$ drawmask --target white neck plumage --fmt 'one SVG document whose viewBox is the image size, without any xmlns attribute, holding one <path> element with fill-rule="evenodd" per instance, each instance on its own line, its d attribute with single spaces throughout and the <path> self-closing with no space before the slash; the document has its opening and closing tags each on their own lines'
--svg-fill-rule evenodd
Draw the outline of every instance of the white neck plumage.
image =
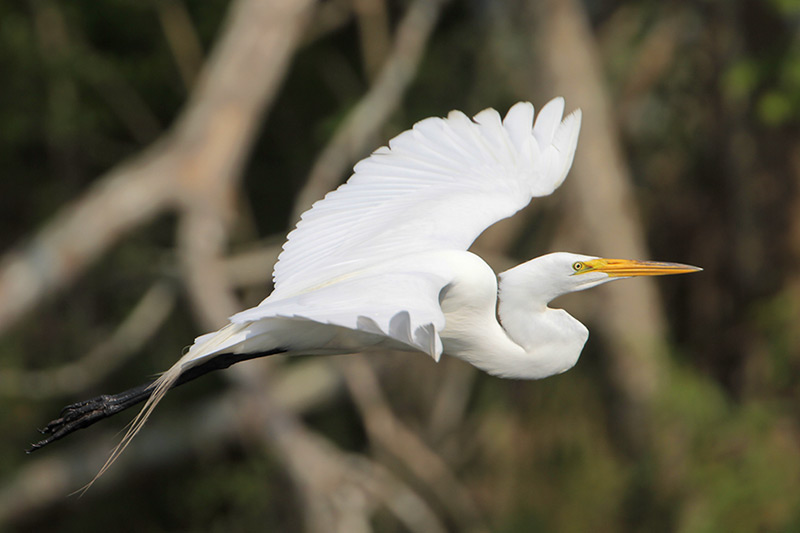
<svg viewBox="0 0 800 533">
<path fill-rule="evenodd" d="M 547 287 L 548 284 L 531 283 L 531 268 L 520 269 L 521 265 L 500 275 L 499 291 L 495 290 L 483 298 L 460 299 L 460 291 L 453 291 L 441 304 L 447 315 L 447 327 L 442 336 L 446 354 L 460 358 L 494 376 L 523 379 L 539 379 L 563 372 L 574 366 L 588 337 L 587 328 L 564 310 L 547 308 L 547 303 L 558 294 L 538 294 L 531 291 L 536 287 Z"/>
<path fill-rule="evenodd" d="M 498 314 L 500 322 L 510 340 L 521 348 L 524 356 L 520 358 L 509 358 L 508 365 L 510 373 L 504 375 L 527 379 L 538 379 L 561 373 L 571 368 L 576 364 L 588 336 L 588 330 L 583 324 L 561 309 L 553 309 L 547 306 L 548 301 L 533 298 L 510 280 L 501 275 L 498 303 Z"/>
</svg>

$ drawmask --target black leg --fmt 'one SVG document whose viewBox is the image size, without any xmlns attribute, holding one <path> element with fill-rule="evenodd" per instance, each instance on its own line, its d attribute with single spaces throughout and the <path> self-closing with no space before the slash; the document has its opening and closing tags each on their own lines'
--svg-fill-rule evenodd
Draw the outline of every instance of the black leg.
<svg viewBox="0 0 800 533">
<path fill-rule="evenodd" d="M 61 412 L 59 417 L 48 423 L 40 432 L 47 437 L 31 446 L 27 453 L 31 453 L 76 431 L 84 428 L 147 400 L 153 393 L 152 382 L 129 389 L 116 395 L 103 395 L 66 406 Z M 210 372 L 227 368 L 236 363 L 248 360 L 285 352 L 284 348 L 270 351 L 248 354 L 221 354 L 200 365 L 191 368 L 180 375 L 173 388 L 200 377 Z"/>
</svg>

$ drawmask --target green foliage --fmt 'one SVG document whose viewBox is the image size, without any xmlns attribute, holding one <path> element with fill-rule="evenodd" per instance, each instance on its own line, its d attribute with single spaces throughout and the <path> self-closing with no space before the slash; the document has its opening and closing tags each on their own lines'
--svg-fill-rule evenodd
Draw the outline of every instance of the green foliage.
<svg viewBox="0 0 800 533">
<path fill-rule="evenodd" d="M 670 385 L 660 403 L 658 424 L 664 436 L 655 443 L 660 462 L 662 490 L 683 502 L 677 516 L 677 531 L 692 533 L 719 531 L 744 532 L 765 530 L 777 531 L 796 520 L 796 510 L 800 504 L 800 494 L 796 490 L 800 472 L 800 451 L 781 414 L 768 405 L 757 401 L 734 403 L 724 397 L 713 383 L 685 369 L 676 369 L 670 377 Z"/>
</svg>

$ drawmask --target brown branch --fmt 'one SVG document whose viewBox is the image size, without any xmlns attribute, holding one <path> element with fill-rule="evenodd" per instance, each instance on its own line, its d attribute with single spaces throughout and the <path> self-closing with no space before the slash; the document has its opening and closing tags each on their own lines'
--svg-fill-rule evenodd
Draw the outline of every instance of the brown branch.
<svg viewBox="0 0 800 533">
<path fill-rule="evenodd" d="M 153 217 L 167 206 L 171 193 L 168 180 L 162 178 L 169 175 L 168 165 L 159 145 L 146 151 L 139 157 L 119 167 L 104 177 L 88 191 L 84 197 L 65 208 L 51 219 L 47 225 L 26 244 L 6 254 L 0 262 L 0 333 L 9 327 L 43 298 L 70 283 L 115 242 L 130 230 Z"/>
<path fill-rule="evenodd" d="M 386 4 L 385 0 L 353 0 L 353 9 L 357 17 L 363 63 L 367 76 L 370 81 L 375 79 L 391 48 L 389 22 Z"/>
<path fill-rule="evenodd" d="M 440 444 L 453 435 L 464 422 L 474 385 L 479 373 L 476 368 L 462 361 L 452 358 L 447 358 L 439 362 L 443 367 L 437 393 L 431 406 L 425 434 L 431 443 Z"/>
<path fill-rule="evenodd" d="M 631 176 L 624 158 L 609 98 L 603 87 L 603 78 L 591 31 L 581 6 L 573 0 L 561 1 L 550 0 L 540 17 L 548 22 L 541 24 L 543 72 L 557 93 L 562 94 L 570 104 L 582 108 L 586 119 L 582 125 L 581 142 L 573 165 L 572 178 L 565 183 L 564 189 L 571 203 L 571 220 L 578 220 L 583 231 L 584 245 L 604 255 L 637 258 L 648 258 L 641 220 L 631 185 Z M 647 404 L 653 398 L 665 369 L 663 353 L 665 324 L 660 300 L 652 283 L 643 280 L 615 286 L 610 290 L 598 289 L 607 307 L 615 312 L 598 314 L 594 321 L 607 332 L 614 377 L 632 403 Z"/>
<path fill-rule="evenodd" d="M 416 0 L 408 9 L 398 28 L 392 51 L 374 84 L 348 115 L 317 159 L 310 173 L 307 183 L 298 195 L 293 214 L 293 220 L 298 220 L 301 214 L 310 207 L 312 203 L 337 186 L 346 170 L 368 150 L 370 141 L 398 105 L 403 95 L 414 77 L 430 36 L 446 0 Z"/>
<path fill-rule="evenodd" d="M 308 25 L 308 28 L 303 38 L 303 46 L 306 46 L 319 40 L 345 26 L 352 19 L 352 2 L 349 0 L 329 0 L 319 4 L 315 10 Z"/>
<path fill-rule="evenodd" d="M 84 390 L 98 382 L 121 365 L 132 355 L 138 352 L 145 343 L 155 334 L 171 313 L 176 299 L 175 290 L 167 282 L 160 282 L 153 285 L 142 297 L 127 317 L 107 339 L 90 351 L 81 359 L 53 368 L 35 371 L 23 371 L 7 368 L 0 372 L 0 395 L 6 396 L 42 399 L 74 394 Z"/>
<path fill-rule="evenodd" d="M 235 182 L 265 109 L 283 78 L 289 58 L 296 46 L 312 0 L 286 0 L 280 1 L 240 0 L 233 5 L 218 45 L 206 65 L 196 89 L 172 132 L 145 151 L 101 177 L 84 196 L 64 208 L 25 244 L 6 254 L 0 261 L 0 333 L 8 328 L 44 298 L 68 285 L 113 244 L 128 232 L 176 204 L 193 209 L 211 204 L 211 211 L 231 214 L 229 184 Z"/>
<path fill-rule="evenodd" d="M 445 528 L 427 503 L 386 469 L 361 455 L 343 452 L 329 441 L 307 430 L 290 412 L 278 409 L 269 399 L 261 397 L 260 403 L 264 417 L 261 422 L 265 438 L 271 442 L 287 467 L 304 505 L 307 530 L 311 532 L 348 531 L 370 531 L 369 519 L 377 504 L 382 503 L 411 532 L 444 532 Z"/>
<path fill-rule="evenodd" d="M 171 313 L 175 303 L 176 294 L 171 284 L 164 282 L 157 282 L 147 290 L 125 319 L 109 337 L 92 349 L 81 359 L 56 367 L 40 370 L 27 371 L 13 368 L 4 368 L 0 374 L 0 396 L 32 398 L 38 399 L 72 395 L 90 387 L 118 368 L 134 354 L 155 334 Z M 271 269 L 281 248 L 275 245 L 266 245 L 244 252 L 240 252 L 225 258 L 223 266 L 228 283 L 238 288 L 250 285 L 267 285 L 271 277 Z"/>
<path fill-rule="evenodd" d="M 360 355 L 342 360 L 340 368 L 345 378 L 348 388 L 360 413 L 372 444 L 400 461 L 418 480 L 422 481 L 448 511 L 453 521 L 459 525 L 459 531 L 488 531 L 477 511 L 475 503 L 444 461 L 437 455 L 413 432 L 408 428 L 395 416 L 384 397 L 379 383 L 372 369 Z"/>
<path fill-rule="evenodd" d="M 565 212 L 569 213 L 563 224 L 569 231 L 567 249 L 614 257 L 649 258 L 642 223 L 633 189 L 631 175 L 623 153 L 620 137 L 593 36 L 583 6 L 575 0 L 549 0 L 530 4 L 525 31 L 534 36 L 531 46 L 540 59 L 539 78 L 533 86 L 544 88 L 546 93 L 563 95 L 570 106 L 582 108 L 584 118 L 580 141 L 571 174 L 559 193 L 565 199 Z M 600 288 L 580 297 L 585 308 L 588 304 L 596 311 L 581 317 L 598 331 L 604 344 L 609 376 L 616 393 L 615 416 L 630 452 L 643 452 L 651 446 L 653 410 L 669 374 L 670 368 L 665 349 L 666 324 L 661 301 L 652 281 L 643 279 Z"/>
<path fill-rule="evenodd" d="M 203 325 L 208 329 L 215 329 L 224 324 L 229 316 L 241 308 L 224 276 L 222 256 L 227 244 L 229 227 L 233 220 L 236 189 L 243 165 L 264 107 L 274 95 L 288 65 L 288 60 L 297 45 L 305 22 L 310 1 L 261 3 L 237 10 L 232 17 L 231 25 L 237 28 L 237 39 L 222 42 L 208 61 L 213 75 L 205 75 L 195 94 L 199 111 L 179 122 L 178 131 L 189 144 L 185 147 L 193 154 L 182 177 L 184 188 L 188 193 L 180 203 L 181 219 L 178 228 L 179 253 L 190 295 Z M 261 22 L 257 25 L 244 19 L 256 18 Z M 242 76 L 247 77 L 251 83 L 241 83 Z M 273 60 L 264 62 L 264 58 L 271 54 Z"/>
<path fill-rule="evenodd" d="M 223 254 L 225 250 L 228 238 L 227 229 L 221 221 L 219 214 L 203 212 L 199 209 L 185 211 L 180 219 L 176 241 L 182 270 L 182 278 L 188 289 L 188 293 L 193 304 L 193 310 L 203 330 L 215 330 L 226 324 L 229 317 L 242 308 L 235 295 L 229 279 L 225 274 Z"/>
<path fill-rule="evenodd" d="M 48 226 L 33 239 L 37 254 L 20 252 L 12 258 L 14 281 L 29 281 L 23 303 L 4 315 L 0 306 L 0 328 L 8 325 L 44 295 L 70 281 L 124 233 L 167 208 L 177 208 L 180 213 L 179 243 L 191 293 L 199 302 L 208 323 L 220 320 L 208 310 L 228 306 L 223 299 L 230 293 L 219 258 L 226 242 L 237 179 L 260 116 L 284 71 L 289 54 L 294 48 L 310 2 L 261 2 L 257 0 L 242 0 L 234 6 L 223 40 L 212 55 L 183 116 L 178 121 L 171 134 L 141 156 L 101 180 L 84 199 L 59 214 L 58 226 Z M 411 531 L 445 531 L 433 512 L 421 498 L 372 461 L 332 450 L 298 424 L 287 425 L 293 414 L 274 405 L 266 412 L 254 405 L 271 405 L 271 398 L 258 397 L 250 406 L 237 410 L 247 426 L 267 428 L 273 433 L 267 436 L 282 452 L 290 468 L 306 488 L 326 481 L 315 469 L 306 469 L 311 460 L 322 468 L 325 464 L 340 476 L 341 484 L 314 493 L 316 501 L 347 495 L 352 486 L 377 502 L 383 502 Z M 62 267 L 37 276 L 35 262 L 42 253 L 68 255 L 70 271 Z M 255 374 L 231 373 L 231 377 L 263 388 L 263 380 Z M 6 296 L 9 268 L 0 270 L 0 294 Z M 371 505 L 354 512 L 367 525 Z M 97 216 L 112 207 L 105 217 Z M 250 393 L 255 387 L 244 387 Z"/>
<path fill-rule="evenodd" d="M 199 37 L 184 2 L 180 0 L 157 0 L 155 4 L 156 11 L 182 80 L 187 90 L 193 87 L 202 65 L 203 59 L 203 52 Z"/>
<path fill-rule="evenodd" d="M 272 271 L 281 250 L 281 244 L 264 244 L 259 247 L 244 251 L 240 251 L 235 254 L 226 257 L 224 266 L 227 276 L 232 284 L 238 287 L 244 287 L 258 285 L 268 285 L 272 280 Z M 281 242 L 285 239 L 285 235 L 280 235 Z"/>
</svg>

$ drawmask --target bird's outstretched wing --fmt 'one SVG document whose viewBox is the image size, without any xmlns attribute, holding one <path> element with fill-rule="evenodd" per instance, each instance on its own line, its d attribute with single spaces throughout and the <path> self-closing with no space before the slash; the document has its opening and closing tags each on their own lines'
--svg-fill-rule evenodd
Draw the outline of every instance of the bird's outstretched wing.
<svg viewBox="0 0 800 533">
<path fill-rule="evenodd" d="M 290 233 L 274 270 L 275 298 L 303 292 L 353 271 L 403 255 L 433 250 L 466 250 L 487 227 L 525 207 L 533 196 L 547 196 L 562 183 L 571 165 L 578 137 L 581 116 L 578 110 L 562 120 L 564 100 L 557 98 L 548 103 L 540 112 L 534 124 L 534 109 L 530 103 L 519 103 L 512 107 L 503 121 L 494 109 L 485 109 L 471 120 L 461 112 L 453 111 L 445 118 L 429 118 L 421 121 L 357 164 L 350 179 L 303 214 L 295 230 Z"/>
<path fill-rule="evenodd" d="M 446 119 L 430 118 L 421 121 L 357 164 L 350 179 L 303 214 L 295 230 L 290 233 L 274 272 L 275 290 L 261 305 L 233 316 L 233 323 L 242 323 L 272 316 L 294 316 L 355 329 L 372 329 L 438 357 L 442 347 L 436 331 L 442 329 L 444 320 L 438 305 L 438 291 L 447 283 L 446 274 L 431 271 L 427 277 L 424 265 L 413 273 L 390 268 L 398 259 L 433 251 L 466 250 L 485 228 L 525 207 L 534 196 L 550 195 L 563 181 L 572 163 L 580 126 L 580 110 L 563 119 L 564 101 L 559 97 L 546 104 L 534 121 L 534 108 L 529 102 L 514 105 L 503 120 L 493 108 L 480 112 L 471 120 L 461 112 L 452 111 Z M 349 306 L 346 296 L 358 303 L 368 297 L 370 305 Z M 374 271 L 376 265 L 386 265 L 379 276 L 365 274 Z M 411 316 L 408 324 L 397 317 Z M 429 289 L 420 292 L 420 283 Z"/>
</svg>

